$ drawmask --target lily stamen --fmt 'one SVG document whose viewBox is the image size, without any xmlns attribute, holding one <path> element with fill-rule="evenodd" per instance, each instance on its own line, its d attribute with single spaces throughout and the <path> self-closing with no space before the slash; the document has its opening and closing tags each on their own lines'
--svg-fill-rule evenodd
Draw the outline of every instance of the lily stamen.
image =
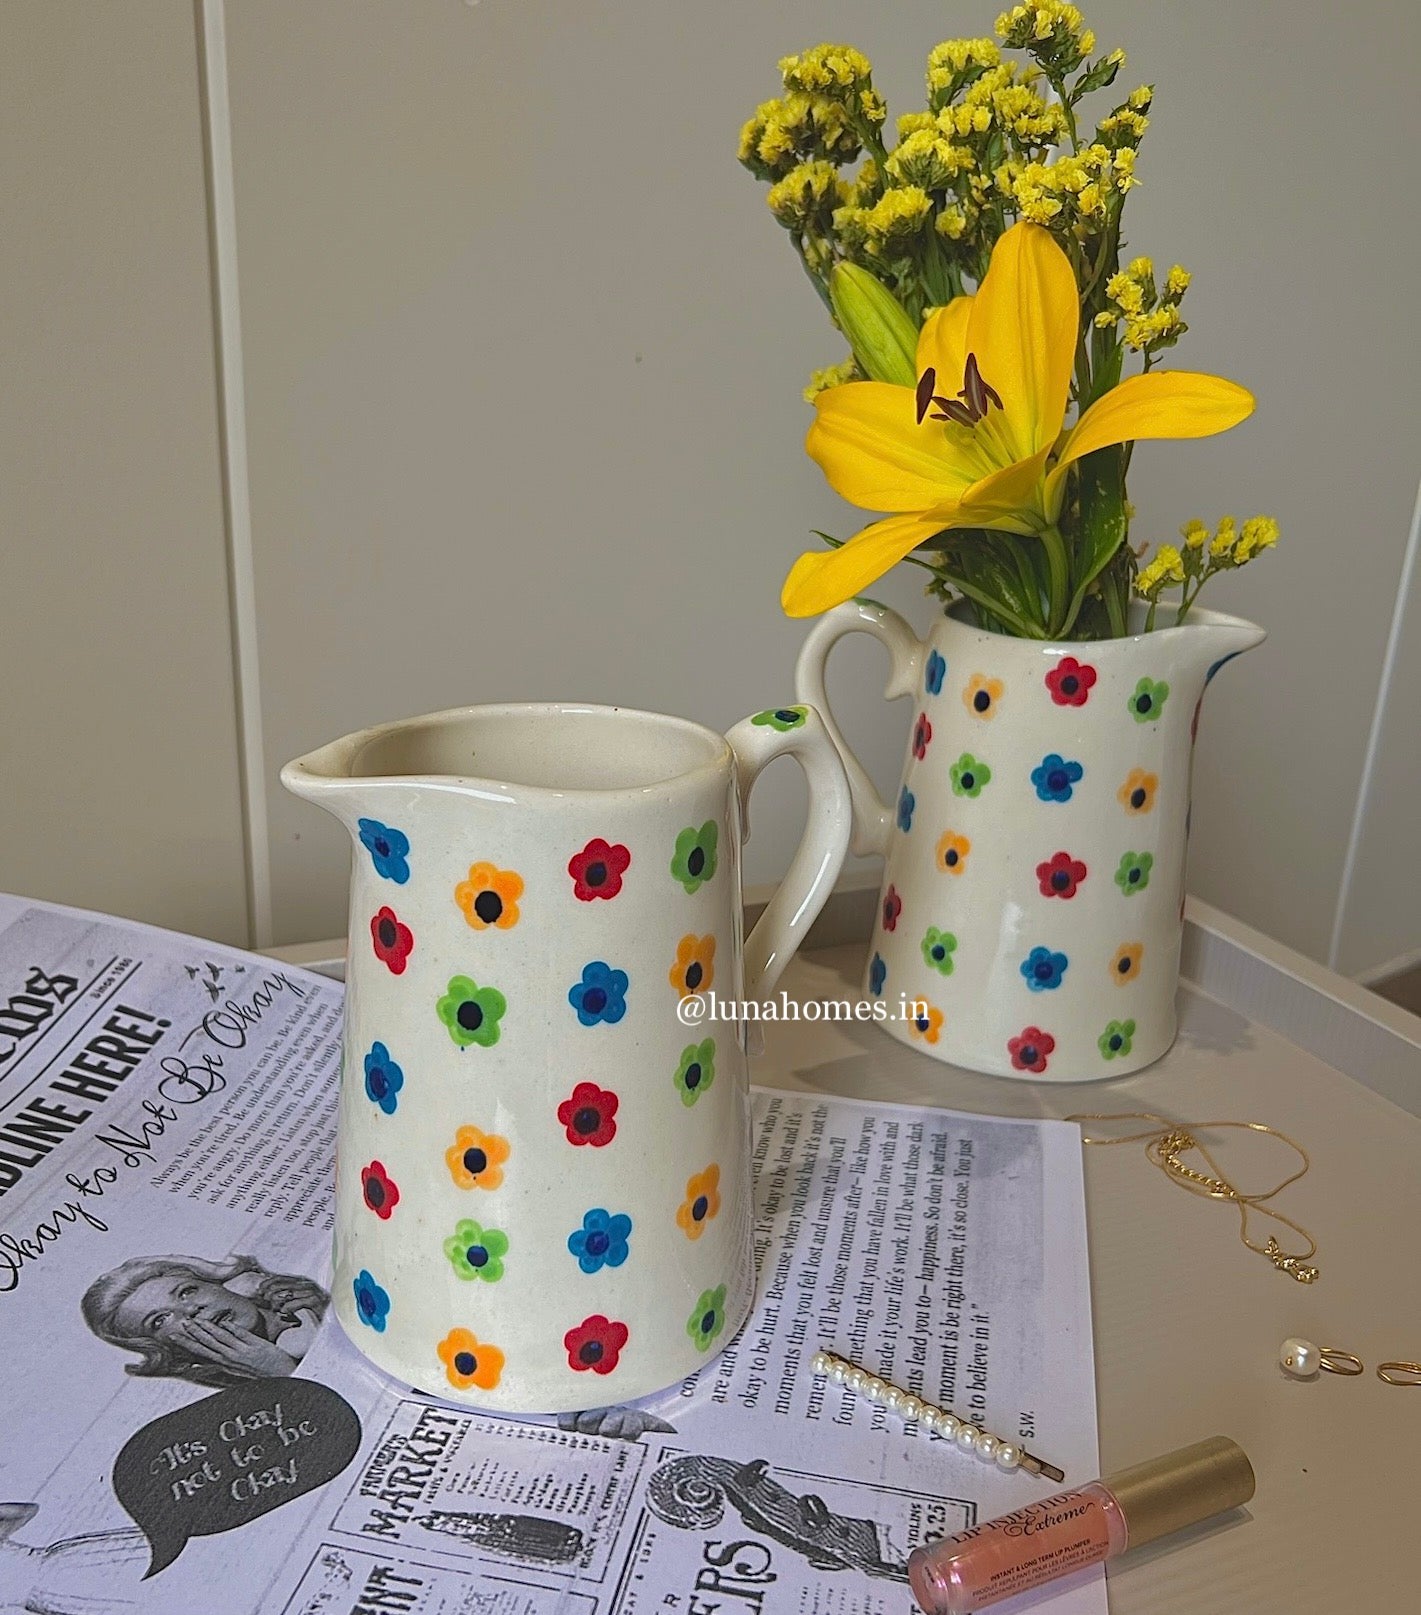
<svg viewBox="0 0 1421 1615">
<path fill-rule="evenodd" d="M 938 405 L 942 413 L 935 413 L 932 418 L 972 427 L 985 417 L 990 404 L 995 404 L 1000 411 L 1004 408 L 1000 396 L 981 375 L 975 354 L 969 352 L 964 371 L 964 385 L 955 400 L 938 396 L 932 397 L 931 402 Z M 923 385 L 920 381 L 920 399 Z M 927 371 L 923 380 L 932 373 Z"/>
</svg>

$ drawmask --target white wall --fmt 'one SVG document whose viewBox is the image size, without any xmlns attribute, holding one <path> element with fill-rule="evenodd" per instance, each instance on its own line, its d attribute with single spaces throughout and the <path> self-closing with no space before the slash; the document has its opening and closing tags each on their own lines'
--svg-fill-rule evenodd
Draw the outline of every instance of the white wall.
<svg viewBox="0 0 1421 1615">
<path fill-rule="evenodd" d="M 774 58 L 821 38 L 850 38 L 870 54 L 895 112 L 917 103 L 925 51 L 947 33 L 988 31 L 996 5 L 732 0 L 696 7 L 657 0 L 427 0 L 355 8 L 343 0 L 228 0 L 226 11 L 269 838 L 249 850 L 270 867 L 278 942 L 344 929 L 343 833 L 275 785 L 281 761 L 351 726 L 463 701 L 572 695 L 666 708 L 721 726 L 787 693 L 802 629 L 777 611 L 779 580 L 814 526 L 849 534 L 862 518 L 832 496 L 802 452 L 802 380 L 842 349 L 733 148 L 740 121 L 775 89 Z M 1137 538 L 1169 536 L 1186 516 L 1273 510 L 1285 524 L 1279 553 L 1215 589 L 1212 603 L 1265 621 L 1273 637 L 1215 684 L 1200 740 L 1191 883 L 1198 893 L 1318 957 L 1329 947 L 1421 458 L 1421 393 L 1409 313 L 1421 244 L 1409 165 L 1421 128 L 1410 72 L 1421 55 L 1421 9 L 1397 0 L 1357 0 L 1341 29 L 1331 3 L 1102 0 L 1086 9 L 1102 41 L 1128 47 L 1127 81 L 1155 80 L 1159 91 L 1131 210 L 1130 246 L 1195 271 L 1179 364 L 1233 374 L 1260 394 L 1256 420 L 1214 443 L 1141 446 L 1132 483 Z M 1417 865 L 1400 856 L 1413 814 L 1419 614 L 1412 614 L 1344 913 L 1345 962 L 1361 970 L 1416 933 Z M 882 707 L 879 653 L 857 643 L 838 651 L 830 687 L 871 768 L 888 783 L 910 714 Z M 798 830 L 799 782 L 783 768 L 759 786 L 748 875 L 768 880 L 784 865 Z M 906 575 L 874 590 L 925 623 L 929 608 Z"/>
</svg>

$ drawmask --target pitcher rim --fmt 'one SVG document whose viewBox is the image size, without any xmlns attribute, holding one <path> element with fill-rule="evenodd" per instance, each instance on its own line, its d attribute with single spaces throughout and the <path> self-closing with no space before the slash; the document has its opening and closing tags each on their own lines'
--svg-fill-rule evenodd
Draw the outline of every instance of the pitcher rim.
<svg viewBox="0 0 1421 1615">
<path fill-rule="evenodd" d="M 971 609 L 971 602 L 960 598 L 936 616 L 925 635 L 929 640 L 941 623 L 950 623 L 993 640 L 1016 643 L 1047 655 L 1099 655 L 1112 646 L 1138 645 L 1167 635 L 1186 634 L 1193 628 L 1226 628 L 1246 630 L 1256 633 L 1261 643 L 1268 631 L 1253 620 L 1205 607 L 1192 607 L 1188 618 L 1182 625 L 1171 620 L 1178 610 L 1176 605 L 1162 605 L 1158 611 L 1157 626 L 1148 632 L 1141 631 L 1103 639 L 1087 640 L 1038 639 L 1003 633 L 966 620 L 964 613 Z M 1131 601 L 1130 609 L 1147 610 L 1145 602 Z"/>
<path fill-rule="evenodd" d="M 355 791 L 374 785 L 422 785 L 437 788 L 480 788 L 506 802 L 530 798 L 548 801 L 607 801 L 637 797 L 695 783 L 734 768 L 734 753 L 725 735 L 690 718 L 623 705 L 565 700 L 478 703 L 413 715 L 347 733 L 286 763 L 280 771 L 281 784 L 299 794 L 302 786 L 318 785 L 322 790 Z M 349 765 L 368 745 L 401 730 L 448 725 L 479 718 L 509 717 L 521 714 L 610 717 L 677 731 L 703 741 L 713 748 L 703 760 L 644 784 L 620 786 L 537 785 L 482 774 L 442 772 L 361 774 L 348 772 Z"/>
</svg>

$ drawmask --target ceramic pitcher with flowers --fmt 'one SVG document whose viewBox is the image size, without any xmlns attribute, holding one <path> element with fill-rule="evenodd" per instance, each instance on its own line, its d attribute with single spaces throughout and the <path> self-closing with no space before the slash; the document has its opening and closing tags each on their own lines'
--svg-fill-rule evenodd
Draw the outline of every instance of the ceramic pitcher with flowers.
<svg viewBox="0 0 1421 1615">
<path fill-rule="evenodd" d="M 683 1380 L 731 1341 L 748 1312 L 754 1289 L 748 1077 L 742 1025 L 691 1013 L 713 998 L 723 1005 L 768 993 L 832 888 L 848 846 L 851 800 L 840 760 L 817 716 L 802 706 L 770 709 L 720 735 L 683 720 L 624 709 L 555 704 L 470 707 L 353 734 L 286 766 L 282 783 L 337 815 L 354 840 L 336 1195 L 334 1309 L 347 1334 L 372 1359 L 407 1385 L 505 1412 L 559 1412 L 631 1400 Z M 762 766 L 783 753 L 798 759 L 810 784 L 809 826 L 784 881 L 742 947 L 740 854 L 748 791 Z"/>
<path fill-rule="evenodd" d="M 1043 642 L 986 632 L 949 611 L 921 641 L 895 611 L 858 601 L 834 608 L 813 628 L 796 670 L 799 699 L 815 703 L 843 755 L 854 803 L 854 852 L 885 858 L 879 904 L 865 965 L 865 989 L 876 998 L 917 1005 L 914 1014 L 879 1021 L 887 1031 L 933 1057 L 979 1071 L 1034 1081 L 1080 1081 L 1122 1075 L 1158 1060 L 1174 1040 L 1193 744 L 1204 687 L 1226 661 L 1261 642 L 1265 633 L 1250 622 L 1196 608 L 1185 624 L 1098 642 Z M 886 695 L 911 698 L 914 707 L 901 783 L 892 803 L 883 803 L 830 717 L 824 689 L 824 660 L 835 641 L 854 630 L 879 638 L 893 659 Z"/>
</svg>

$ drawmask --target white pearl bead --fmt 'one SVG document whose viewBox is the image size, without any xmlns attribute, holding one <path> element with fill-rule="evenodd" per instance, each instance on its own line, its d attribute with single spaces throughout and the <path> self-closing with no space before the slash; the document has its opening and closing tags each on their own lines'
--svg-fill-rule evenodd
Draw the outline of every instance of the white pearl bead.
<svg viewBox="0 0 1421 1615">
<path fill-rule="evenodd" d="M 921 1399 L 912 1394 L 906 1394 L 903 1399 L 900 1411 L 903 1419 L 907 1421 L 921 1418 L 924 1412 L 924 1404 Z"/>
<path fill-rule="evenodd" d="M 1022 1448 L 1014 1443 L 1003 1441 L 998 1447 L 995 1454 L 995 1463 L 1004 1470 L 1015 1470 L 1020 1466 L 1022 1459 Z"/>
<path fill-rule="evenodd" d="M 811 1362 L 811 1367 L 816 1374 L 822 1375 L 828 1372 L 830 1365 L 830 1358 L 826 1352 L 819 1350 L 814 1353 Z"/>
<path fill-rule="evenodd" d="M 961 1423 L 955 1438 L 957 1446 L 964 1452 L 970 1453 L 975 1451 L 978 1434 L 976 1427 L 969 1423 Z"/>
<path fill-rule="evenodd" d="M 896 1387 L 890 1386 L 882 1399 L 882 1404 L 888 1412 L 895 1414 L 901 1414 L 904 1401 L 904 1393 Z"/>
<path fill-rule="evenodd" d="M 962 1428 L 962 1422 L 954 1415 L 944 1410 L 940 1412 L 938 1431 L 941 1436 L 950 1441 L 955 1441 L 958 1434 Z"/>
<path fill-rule="evenodd" d="M 888 1386 L 880 1377 L 870 1375 L 866 1380 L 863 1388 L 865 1396 L 875 1402 L 882 1400 L 888 1390 Z"/>
<path fill-rule="evenodd" d="M 994 1461 L 996 1451 L 1000 1443 L 999 1438 L 989 1432 L 983 1431 L 978 1436 L 975 1444 L 977 1454 L 985 1463 Z"/>
<path fill-rule="evenodd" d="M 1285 1372 L 1296 1378 L 1312 1378 L 1319 1373 L 1321 1366 L 1321 1349 L 1313 1342 L 1298 1337 L 1291 1337 L 1283 1342 L 1279 1350 L 1279 1363 Z"/>
<path fill-rule="evenodd" d="M 939 1433 L 942 1415 L 941 1410 L 930 1404 L 924 1404 L 923 1410 L 920 1416 L 923 1427 L 930 1435 Z"/>
<path fill-rule="evenodd" d="M 844 1384 L 852 1390 L 862 1393 L 869 1377 L 863 1369 L 856 1367 L 851 1367 L 845 1375 Z"/>
<path fill-rule="evenodd" d="M 828 1369 L 828 1374 L 831 1381 L 837 1384 L 844 1384 L 848 1370 L 845 1364 L 835 1359 Z"/>
</svg>

